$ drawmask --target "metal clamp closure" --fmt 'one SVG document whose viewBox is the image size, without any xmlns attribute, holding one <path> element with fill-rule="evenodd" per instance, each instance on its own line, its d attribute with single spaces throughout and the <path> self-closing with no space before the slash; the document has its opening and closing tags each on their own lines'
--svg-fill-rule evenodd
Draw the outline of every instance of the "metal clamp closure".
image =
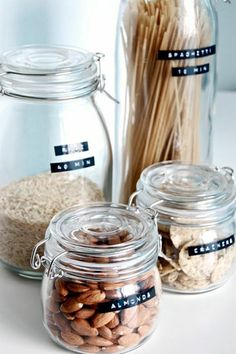
<svg viewBox="0 0 236 354">
<path fill-rule="evenodd" d="M 103 75 L 101 60 L 106 56 L 102 53 L 97 52 L 94 56 L 94 59 L 98 62 L 99 78 L 99 84 L 98 88 L 101 93 L 105 93 L 107 96 L 109 98 L 114 102 L 118 104 L 120 103 L 120 102 L 105 90 L 105 86 L 106 78 L 104 74 Z"/>
<path fill-rule="evenodd" d="M 46 262 L 47 264 L 48 260 L 45 256 L 43 256 L 41 257 L 38 252 L 39 247 L 45 244 L 50 239 L 50 235 L 47 239 L 46 237 L 45 239 L 38 242 L 33 249 L 31 256 L 31 260 L 30 261 L 31 267 L 35 270 L 36 270 L 40 269 L 43 264 L 44 267 Z"/>
<path fill-rule="evenodd" d="M 47 276 L 51 279 L 59 278 L 63 277 L 64 273 L 63 270 L 62 270 L 55 265 L 56 261 L 60 259 L 62 257 L 68 254 L 72 253 L 74 253 L 69 251 L 65 251 L 63 252 L 62 252 L 53 258 L 50 263 L 49 267 L 45 272 Z"/>
</svg>

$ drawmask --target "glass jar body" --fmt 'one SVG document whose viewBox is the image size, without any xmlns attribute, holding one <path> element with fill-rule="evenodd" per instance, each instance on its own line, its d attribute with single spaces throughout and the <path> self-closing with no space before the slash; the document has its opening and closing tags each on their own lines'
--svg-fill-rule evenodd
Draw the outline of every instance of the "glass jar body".
<svg viewBox="0 0 236 354">
<path fill-rule="evenodd" d="M 224 284 L 229 278 L 234 268 L 236 252 L 235 237 L 235 205 L 236 191 L 233 176 L 233 171 L 229 168 L 213 168 L 206 165 L 193 165 L 173 161 L 152 165 L 143 171 L 137 184 L 137 207 L 152 208 L 158 213 L 157 224 L 162 239 L 162 253 L 158 265 L 164 289 L 170 291 L 188 293 L 196 293 L 212 290 Z"/>
<path fill-rule="evenodd" d="M 30 267 L 30 257 L 34 244 L 43 238 L 49 222 L 54 214 L 60 210 L 75 204 L 92 201 L 111 200 L 111 174 L 112 162 L 110 142 L 104 122 L 95 102 L 94 95 L 92 94 L 77 99 L 53 101 L 9 97 L 5 95 L 1 97 L 1 107 L 2 125 L 0 135 L 0 147 L 1 153 L 0 160 L 3 167 L 0 172 L 0 259 L 7 267 L 21 275 L 32 277 L 41 277 L 41 272 L 32 271 Z"/>
<path fill-rule="evenodd" d="M 162 249 L 163 257 L 159 258 L 158 266 L 164 290 L 173 292 L 188 293 L 198 293 L 213 290 L 223 285 L 230 277 L 234 271 L 236 254 L 235 237 L 235 221 L 233 215 L 226 221 L 208 226 L 204 226 L 204 220 L 185 219 L 169 217 L 160 215 L 158 223 L 159 232 L 162 237 Z"/>
<path fill-rule="evenodd" d="M 123 353 L 139 347 L 150 336 L 156 327 L 158 320 L 161 292 L 161 284 L 158 270 L 156 266 L 159 249 L 158 234 L 152 218 L 144 210 L 126 205 L 107 203 L 94 203 L 86 206 L 70 208 L 58 214 L 52 219 L 46 234 L 44 255 L 41 259 L 45 267 L 45 273 L 42 287 L 44 324 L 52 339 L 62 346 L 78 353 L 94 352 Z M 37 245 L 34 251 L 32 266 L 38 265 Z"/>
<path fill-rule="evenodd" d="M 123 353 L 136 348 L 144 342 L 152 333 L 156 327 L 158 318 L 160 295 L 160 284 L 159 273 L 154 265 L 153 269 L 133 279 L 122 281 L 119 278 L 111 280 L 109 282 L 80 279 L 80 274 L 72 279 L 65 276 L 61 279 L 51 280 L 46 276 L 44 276 L 43 283 L 43 317 L 44 325 L 52 339 L 60 345 L 75 352 L 80 353 L 104 352 L 109 353 Z"/>
<path fill-rule="evenodd" d="M 216 84 L 216 62 L 217 20 L 215 12 L 209 0 L 183 0 L 173 1 L 157 0 L 151 1 L 141 0 L 122 0 L 117 30 L 117 61 L 116 65 L 117 75 L 117 96 L 121 104 L 117 107 L 115 157 L 115 170 L 120 172 L 114 174 L 114 199 L 123 202 L 127 202 L 128 197 L 134 192 L 136 183 L 143 169 L 156 162 L 170 160 L 180 160 L 193 163 L 210 162 L 212 151 L 212 115 Z"/>
</svg>

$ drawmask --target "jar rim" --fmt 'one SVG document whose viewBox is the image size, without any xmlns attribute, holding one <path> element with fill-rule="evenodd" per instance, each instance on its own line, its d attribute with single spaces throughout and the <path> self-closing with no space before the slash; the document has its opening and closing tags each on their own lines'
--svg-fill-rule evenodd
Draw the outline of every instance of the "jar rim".
<svg viewBox="0 0 236 354">
<path fill-rule="evenodd" d="M 1 84 L 3 93 L 9 96 L 44 99 L 68 99 L 83 96 L 93 92 L 98 88 L 100 80 L 97 63 L 101 59 L 95 54 L 80 48 L 64 46 L 53 46 L 27 45 L 15 48 L 2 53 L 0 56 L 1 70 Z"/>
<path fill-rule="evenodd" d="M 114 277 L 114 273 L 119 272 L 119 277 L 124 278 L 133 277 L 135 274 L 146 271 L 152 267 L 157 262 L 158 248 L 158 234 L 154 223 L 150 216 L 142 209 L 125 205 L 106 202 L 83 205 L 78 205 L 67 209 L 54 216 L 49 225 L 47 232 L 49 239 L 45 248 L 45 256 L 51 262 L 57 257 L 57 267 L 68 274 L 74 274 L 79 273 L 80 277 L 91 278 L 101 278 L 104 282 L 104 271 L 106 274 L 107 280 Z M 62 252 L 62 257 L 58 257 L 58 253 Z M 55 243 L 58 250 L 55 254 Z"/>
<path fill-rule="evenodd" d="M 236 191 L 233 176 L 233 170 L 225 167 L 221 168 L 217 168 L 202 164 L 196 165 L 178 161 L 168 161 L 154 164 L 144 169 L 137 184 L 137 190 L 141 192 L 138 196 L 139 205 L 156 208 L 158 212 L 176 217 L 193 218 L 206 218 L 214 219 L 217 213 L 217 218 L 227 217 L 235 211 Z"/>
</svg>

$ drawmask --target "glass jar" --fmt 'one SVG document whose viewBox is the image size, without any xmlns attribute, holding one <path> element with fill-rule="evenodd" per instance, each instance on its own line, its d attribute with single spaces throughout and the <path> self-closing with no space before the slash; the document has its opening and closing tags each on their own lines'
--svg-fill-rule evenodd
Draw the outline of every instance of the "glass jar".
<svg viewBox="0 0 236 354">
<path fill-rule="evenodd" d="M 32 277 L 41 277 L 41 271 L 35 273 L 30 266 L 30 257 L 34 244 L 43 238 L 47 227 L 53 215 L 63 209 L 79 203 L 85 203 L 91 201 L 111 200 L 111 170 L 112 166 L 111 147 L 107 130 L 100 111 L 96 105 L 95 94 L 102 88 L 101 73 L 99 69 L 101 56 L 74 48 L 30 46 L 24 46 L 5 53 L 1 57 L 1 74 L 0 81 L 2 94 L 0 107 L 2 119 L 0 134 L 0 161 L 2 167 L 0 171 L 0 259 L 3 264 L 20 275 Z"/>
<path fill-rule="evenodd" d="M 158 235 L 152 217 L 140 209 L 123 205 L 117 205 L 106 203 L 95 203 L 90 205 L 70 208 L 56 215 L 51 222 L 46 232 L 44 256 L 40 258 L 36 245 L 32 258 L 32 266 L 38 268 L 42 262 L 46 268 L 42 286 L 44 325 L 53 340 L 64 347 L 78 353 L 96 352 L 117 353 L 123 353 L 139 346 L 149 337 L 155 328 L 158 315 L 161 290 L 160 280 L 156 265 L 158 253 Z"/>
<path fill-rule="evenodd" d="M 137 206 L 154 208 L 158 213 L 158 226 L 162 239 L 162 256 L 159 260 L 159 269 L 164 289 L 176 292 L 191 293 L 208 291 L 216 288 L 224 284 L 231 274 L 234 266 L 236 252 L 235 241 L 235 211 L 236 191 L 231 168 L 218 169 L 202 165 L 193 165 L 177 162 L 169 162 L 152 165 L 143 171 L 137 185 Z"/>
<path fill-rule="evenodd" d="M 117 31 L 117 41 L 116 66 L 117 76 L 116 95 L 120 102 L 117 111 L 116 123 L 115 170 L 120 172 L 114 174 L 114 201 L 127 202 L 129 195 L 135 191 L 136 183 L 143 169 L 154 163 L 169 160 L 179 160 L 191 163 L 210 163 L 212 153 L 212 115 L 216 84 L 216 43 L 217 21 L 216 14 L 210 0 L 121 0 L 120 13 Z"/>
</svg>

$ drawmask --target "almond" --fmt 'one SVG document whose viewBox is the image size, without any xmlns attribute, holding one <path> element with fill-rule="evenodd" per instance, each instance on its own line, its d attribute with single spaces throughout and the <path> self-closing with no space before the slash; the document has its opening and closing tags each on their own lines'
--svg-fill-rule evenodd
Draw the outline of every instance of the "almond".
<svg viewBox="0 0 236 354">
<path fill-rule="evenodd" d="M 62 279 L 56 279 L 55 283 L 55 287 L 59 295 L 65 297 L 67 296 L 69 292 L 66 287 L 65 281 Z"/>
<path fill-rule="evenodd" d="M 64 302 L 66 299 L 66 297 L 59 294 L 55 288 L 53 291 L 52 289 L 51 296 L 56 302 Z"/>
<path fill-rule="evenodd" d="M 115 314 L 114 318 L 109 322 L 108 322 L 106 326 L 111 329 L 112 329 L 119 325 L 120 321 L 119 322 L 119 318 L 117 314 Z"/>
<path fill-rule="evenodd" d="M 99 290 L 92 290 L 86 291 L 86 292 L 81 294 L 81 295 L 77 297 L 77 301 L 82 303 L 88 305 L 96 304 L 102 302 L 105 298 L 105 292 L 102 291 L 98 289 Z"/>
<path fill-rule="evenodd" d="M 130 307 L 132 308 L 124 309 L 121 313 L 121 323 L 124 325 L 128 324 L 134 316 L 137 316 L 137 307 Z"/>
<path fill-rule="evenodd" d="M 113 312 L 109 312 L 105 313 L 99 313 L 95 315 L 92 319 L 92 323 L 93 327 L 99 328 L 106 325 L 108 323 L 115 317 L 115 313 Z"/>
<path fill-rule="evenodd" d="M 144 306 L 149 308 L 152 307 L 157 307 L 158 303 L 158 301 L 156 297 L 154 298 L 153 298 L 149 300 L 144 303 Z"/>
<path fill-rule="evenodd" d="M 66 319 L 70 321 L 75 319 L 75 314 L 71 313 L 63 313 L 63 315 Z"/>
<path fill-rule="evenodd" d="M 123 325 L 121 325 L 117 326 L 114 330 L 113 328 L 112 334 L 115 336 L 122 336 L 128 334 L 132 332 L 132 329 L 128 327 Z"/>
<path fill-rule="evenodd" d="M 80 349 L 85 352 L 92 353 L 96 353 L 100 351 L 100 348 L 96 346 L 88 344 L 82 344 L 84 345 L 79 346 L 79 350 Z"/>
<path fill-rule="evenodd" d="M 97 346 L 106 347 L 113 345 L 113 342 L 102 337 L 98 336 L 94 337 L 90 337 L 86 339 L 86 342 L 89 344 Z"/>
<path fill-rule="evenodd" d="M 138 316 L 139 326 L 141 326 L 148 323 L 150 319 L 150 310 L 143 305 L 142 304 L 138 306 L 139 310 L 138 312 Z"/>
<path fill-rule="evenodd" d="M 78 346 L 84 344 L 84 341 L 82 337 L 76 333 L 72 331 L 70 332 L 61 332 L 61 336 L 64 341 L 69 344 L 73 346 Z"/>
<path fill-rule="evenodd" d="M 151 329 L 149 325 L 143 325 L 138 328 L 138 333 L 143 337 L 147 335 L 150 331 Z"/>
<path fill-rule="evenodd" d="M 109 340 L 112 339 L 113 335 L 111 329 L 107 328 L 109 327 L 104 326 L 102 328 L 101 326 L 98 330 L 100 336 L 104 338 Z"/>
<path fill-rule="evenodd" d="M 50 299 L 49 297 L 47 304 L 47 308 L 50 312 L 54 313 L 58 313 L 60 312 L 60 308 L 59 303 L 54 300 L 55 299 L 51 297 Z"/>
<path fill-rule="evenodd" d="M 82 308 L 82 309 L 77 312 L 76 312 L 75 316 L 76 318 L 85 319 L 92 317 L 95 313 L 95 309 L 86 308 Z"/>
<path fill-rule="evenodd" d="M 96 336 L 98 335 L 98 331 L 96 328 L 92 328 L 87 320 L 83 319 L 74 319 L 76 320 L 72 321 L 71 326 L 79 335 L 91 337 L 89 336 Z"/>
<path fill-rule="evenodd" d="M 53 320 L 55 324 L 60 330 L 64 332 L 66 331 L 70 331 L 70 327 L 69 323 L 62 314 L 54 314 L 53 316 Z"/>
<path fill-rule="evenodd" d="M 139 334 L 135 333 L 130 333 L 132 334 L 128 334 L 119 338 L 118 342 L 121 346 L 128 347 L 134 346 L 138 344 L 140 340 L 140 338 Z"/>
<path fill-rule="evenodd" d="M 79 310 L 83 307 L 83 304 L 78 301 L 77 298 L 72 297 L 68 299 L 60 306 L 60 309 L 62 312 L 69 313 L 75 312 Z"/>
<path fill-rule="evenodd" d="M 136 313 L 127 324 L 127 326 L 131 328 L 135 328 L 142 325 L 147 324 L 150 319 L 150 313 L 149 309 L 144 306 L 141 304 L 135 309 L 137 309 Z"/>
<path fill-rule="evenodd" d="M 72 291 L 70 292 L 74 292 L 77 293 L 75 292 L 82 293 L 88 291 L 90 288 L 89 287 L 82 284 L 73 282 L 74 283 L 68 283 L 67 286 L 68 290 Z"/>
</svg>

